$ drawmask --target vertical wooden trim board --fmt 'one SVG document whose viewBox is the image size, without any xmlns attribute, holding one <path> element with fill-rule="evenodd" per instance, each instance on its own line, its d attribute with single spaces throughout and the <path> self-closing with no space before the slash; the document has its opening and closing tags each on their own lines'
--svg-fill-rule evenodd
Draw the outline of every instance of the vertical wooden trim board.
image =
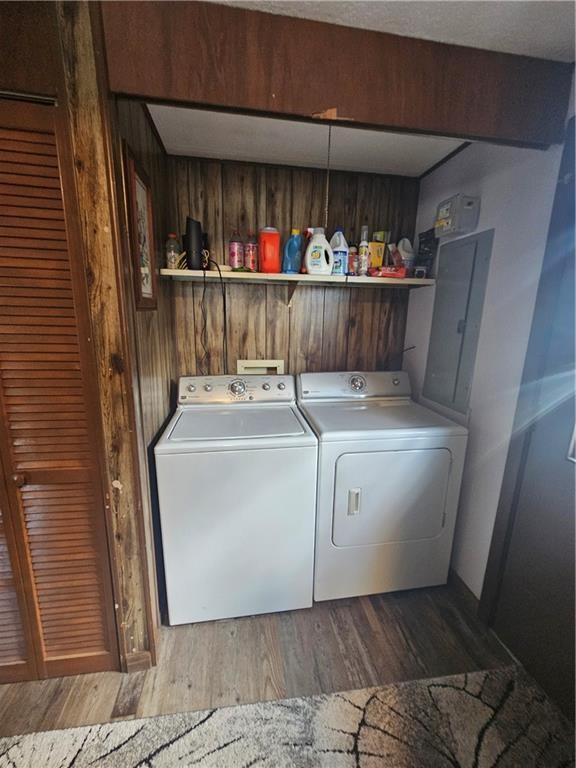
<svg viewBox="0 0 576 768">
<path fill-rule="evenodd" d="M 62 52 L 70 134 L 75 161 L 74 172 L 88 276 L 88 292 L 95 348 L 99 359 L 98 379 L 105 450 L 106 497 L 112 528 L 112 551 L 117 580 L 118 604 L 117 608 L 121 664 L 127 670 L 150 665 L 154 651 L 146 549 L 144 537 L 131 382 L 131 361 L 126 316 L 127 311 L 113 178 L 113 165 L 109 121 L 103 87 L 102 56 L 95 51 L 90 5 L 86 3 L 56 2 L 57 16 Z"/>
</svg>

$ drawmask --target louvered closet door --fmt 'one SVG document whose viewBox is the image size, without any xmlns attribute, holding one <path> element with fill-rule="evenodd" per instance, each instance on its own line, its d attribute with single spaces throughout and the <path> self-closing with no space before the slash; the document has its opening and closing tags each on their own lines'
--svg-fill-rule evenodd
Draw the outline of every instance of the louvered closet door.
<svg viewBox="0 0 576 768">
<path fill-rule="evenodd" d="M 73 248 L 70 189 L 63 192 L 58 160 L 63 161 L 62 137 L 58 146 L 55 128 L 56 108 L 0 100 L 0 407 L 3 415 L 0 430 L 0 453 L 7 481 L 9 515 L 17 552 L 11 553 L 25 587 L 34 656 L 39 677 L 118 668 L 110 571 L 98 456 L 97 396 L 89 347 L 86 296 L 80 253 Z M 1 599 L 14 607 L 9 573 Z M 17 635 L 17 610 L 10 614 Z"/>
</svg>

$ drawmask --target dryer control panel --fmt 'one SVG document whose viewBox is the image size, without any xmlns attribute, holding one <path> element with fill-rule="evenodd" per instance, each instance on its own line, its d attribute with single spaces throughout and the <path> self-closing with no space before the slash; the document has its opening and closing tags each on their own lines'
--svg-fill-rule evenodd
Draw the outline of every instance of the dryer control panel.
<svg viewBox="0 0 576 768">
<path fill-rule="evenodd" d="M 402 371 L 390 372 L 354 372 L 316 373 L 303 373 L 298 376 L 298 399 L 302 401 L 333 400 L 394 397 L 411 398 L 411 388 L 408 374 Z"/>
<path fill-rule="evenodd" d="M 208 405 L 213 404 L 217 405 L 237 403 L 286 403 L 295 401 L 295 386 L 294 377 L 289 375 L 244 375 L 199 376 L 183 377 L 179 380 L 178 405 Z"/>
</svg>

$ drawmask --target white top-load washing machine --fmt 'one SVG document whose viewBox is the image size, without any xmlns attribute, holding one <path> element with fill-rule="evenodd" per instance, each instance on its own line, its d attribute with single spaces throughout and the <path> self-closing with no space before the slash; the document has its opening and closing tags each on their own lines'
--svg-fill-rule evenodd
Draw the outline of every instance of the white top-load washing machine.
<svg viewBox="0 0 576 768">
<path fill-rule="evenodd" d="M 323 600 L 443 584 L 447 579 L 467 437 L 466 429 L 411 400 L 410 382 L 405 372 L 335 373 L 301 374 L 298 380 L 298 404 L 319 438 L 317 517 L 314 600 Z"/>
<path fill-rule="evenodd" d="M 317 455 L 317 439 L 295 405 L 295 384 L 293 376 L 232 376 L 186 377 L 179 380 L 178 408 L 155 449 L 169 624 L 179 624 L 308 607 L 312 605 Z"/>
</svg>

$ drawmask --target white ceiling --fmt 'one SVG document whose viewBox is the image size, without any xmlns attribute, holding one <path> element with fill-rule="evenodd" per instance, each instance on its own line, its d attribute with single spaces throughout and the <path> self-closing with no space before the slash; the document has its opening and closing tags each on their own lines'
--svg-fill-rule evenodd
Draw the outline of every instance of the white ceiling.
<svg viewBox="0 0 576 768">
<path fill-rule="evenodd" d="M 328 147 L 328 126 L 319 124 L 150 104 L 148 107 L 168 154 L 176 155 L 313 167 L 325 167 Z M 462 140 L 425 136 L 412 135 L 334 126 L 331 139 L 331 165 L 332 169 L 413 176 L 419 176 L 462 144 Z"/>
<path fill-rule="evenodd" d="M 406 36 L 491 50 L 570 62 L 575 60 L 574 49 L 575 7 L 573 1 L 541 0 L 354 0 L 211 0 L 222 3 L 272 13 L 309 19 Z"/>
</svg>

